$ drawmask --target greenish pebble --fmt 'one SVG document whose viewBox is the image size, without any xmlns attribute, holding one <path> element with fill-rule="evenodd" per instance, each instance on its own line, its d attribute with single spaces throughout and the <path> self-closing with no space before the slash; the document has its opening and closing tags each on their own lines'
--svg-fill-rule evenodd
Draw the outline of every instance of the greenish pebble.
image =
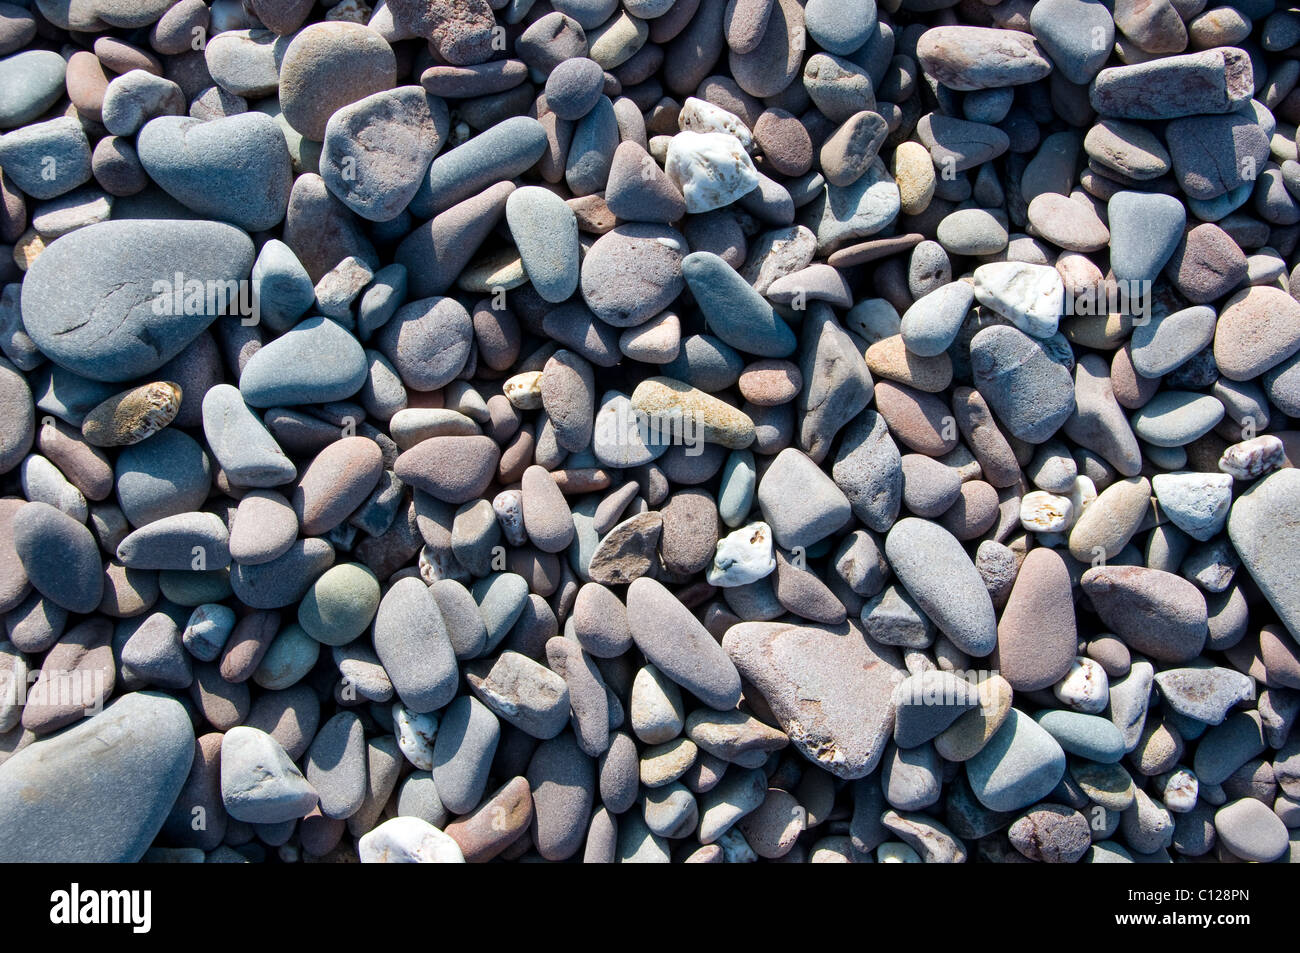
<svg viewBox="0 0 1300 953">
<path fill-rule="evenodd" d="M 1204 435 L 1216 426 L 1226 413 L 1222 404 L 1217 398 L 1210 395 L 1184 391 L 1162 391 L 1132 415 L 1131 424 L 1135 435 L 1150 444 L 1160 447 L 1181 447 Z"/>
<path fill-rule="evenodd" d="M 330 568 L 315 581 L 302 600 L 298 612 L 298 623 L 315 641 L 332 646 L 346 645 L 362 634 L 369 625 L 379 607 L 380 589 L 378 581 L 370 569 L 355 563 L 343 563 Z"/>
<path fill-rule="evenodd" d="M 757 474 L 753 454 L 749 449 L 733 450 L 729 455 L 723 470 L 718 499 L 719 514 L 726 525 L 734 529 L 744 524 L 753 506 L 757 482 Z"/>
<path fill-rule="evenodd" d="M 1034 715 L 1034 720 L 1051 735 L 1066 752 L 1100 763 L 1116 763 L 1125 755 L 1125 741 L 1118 728 L 1109 720 L 1099 716 L 1064 710 L 1047 710 Z"/>
<path fill-rule="evenodd" d="M 591 559 L 600 542 L 600 535 L 595 528 L 595 513 L 602 499 L 599 494 L 592 494 L 583 497 L 571 508 L 575 529 L 574 543 L 568 547 L 567 553 L 570 566 L 578 577 L 585 582 L 590 580 L 589 568 Z"/>
<path fill-rule="evenodd" d="M 263 688 L 274 691 L 283 690 L 297 683 L 311 671 L 319 657 L 321 643 L 309 635 L 299 624 L 290 624 L 277 635 L 253 675 L 253 680 Z"/>
</svg>

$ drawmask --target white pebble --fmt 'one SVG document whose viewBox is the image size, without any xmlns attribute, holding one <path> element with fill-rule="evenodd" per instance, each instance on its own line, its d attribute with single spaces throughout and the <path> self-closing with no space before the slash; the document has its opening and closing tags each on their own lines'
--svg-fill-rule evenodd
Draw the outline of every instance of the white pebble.
<svg viewBox="0 0 1300 953">
<path fill-rule="evenodd" d="M 1272 434 L 1265 434 L 1230 446 L 1224 450 L 1218 463 L 1219 469 L 1239 479 L 1252 479 L 1280 466 L 1286 459 L 1285 448 L 1280 439 Z"/>
<path fill-rule="evenodd" d="M 689 131 L 697 133 L 709 133 L 713 132 L 731 135 L 738 139 L 745 150 L 750 151 L 753 145 L 752 134 L 743 121 L 738 116 L 713 104 L 695 97 L 687 97 L 679 113 L 679 128 L 683 131 Z"/>
<path fill-rule="evenodd" d="M 1070 499 L 1041 490 L 1036 490 L 1025 494 L 1021 500 L 1019 516 L 1022 527 L 1028 531 L 1038 533 L 1051 533 L 1064 531 L 1072 523 L 1073 507 Z"/>
<path fill-rule="evenodd" d="M 1233 477 L 1226 473 L 1180 472 L 1156 474 L 1152 480 L 1153 488 L 1162 510 L 1176 526 L 1198 541 L 1207 541 L 1223 528 L 1231 506 Z"/>
<path fill-rule="evenodd" d="M 529 371 L 512 376 L 505 381 L 502 387 L 503 394 L 515 408 L 523 410 L 534 410 L 542 407 L 541 383 L 542 371 Z"/>
<path fill-rule="evenodd" d="M 701 133 L 686 131 L 674 136 L 668 146 L 665 171 L 682 192 L 688 213 L 706 213 L 728 205 L 759 186 L 759 176 L 741 141 L 732 135 L 717 132 Z"/>
<path fill-rule="evenodd" d="M 522 511 L 522 494 L 519 489 L 503 490 L 493 500 L 493 508 L 499 523 L 508 543 L 513 546 L 522 546 L 527 540 Z"/>
<path fill-rule="evenodd" d="M 877 863 L 922 863 L 922 859 L 912 847 L 902 841 L 885 841 L 876 849 Z"/>
<path fill-rule="evenodd" d="M 358 844 L 361 863 L 464 863 L 464 857 L 456 841 L 442 831 L 422 819 L 411 816 L 399 816 L 385 822 L 361 837 Z"/>
<path fill-rule="evenodd" d="M 974 270 L 974 289 L 977 300 L 1008 319 L 1019 329 L 1029 335 L 1041 338 L 1049 337 L 1056 333 L 1064 301 L 1064 284 L 1055 267 L 1016 261 L 1005 261 L 982 265 Z"/>
<path fill-rule="evenodd" d="M 1053 692 L 1060 701 L 1077 711 L 1089 714 L 1099 714 L 1106 708 L 1109 698 L 1108 678 L 1099 663 L 1090 658 L 1076 657 L 1068 673 L 1057 683 L 1053 686 Z"/>
<path fill-rule="evenodd" d="M 775 570 L 771 529 L 766 522 L 756 521 L 731 532 L 717 543 L 714 559 L 706 574 L 709 584 L 719 587 L 734 587 L 749 584 L 765 577 Z"/>
<path fill-rule="evenodd" d="M 1168 810 L 1177 813 L 1185 813 L 1191 811 L 1197 804 L 1199 792 L 1199 782 L 1194 772 L 1188 768 L 1181 766 L 1157 779 L 1157 785 L 1162 794 L 1161 799 Z"/>
<path fill-rule="evenodd" d="M 438 716 L 434 712 L 420 714 L 412 712 L 400 704 L 394 704 L 392 709 L 394 729 L 400 749 L 406 758 L 419 770 L 428 771 L 432 769 L 433 761 L 433 745 L 438 726 Z"/>
<path fill-rule="evenodd" d="M 1070 494 L 1070 499 L 1072 507 L 1072 515 L 1069 526 L 1073 526 L 1092 503 L 1096 500 L 1098 495 L 1095 485 L 1089 476 L 1080 475 L 1075 478 L 1074 485 Z"/>
<path fill-rule="evenodd" d="M 431 585 L 435 582 L 446 579 L 453 579 L 460 582 L 467 582 L 470 578 L 469 574 L 450 551 L 436 550 L 426 544 L 421 550 L 417 562 L 419 575 L 425 583 Z"/>
</svg>

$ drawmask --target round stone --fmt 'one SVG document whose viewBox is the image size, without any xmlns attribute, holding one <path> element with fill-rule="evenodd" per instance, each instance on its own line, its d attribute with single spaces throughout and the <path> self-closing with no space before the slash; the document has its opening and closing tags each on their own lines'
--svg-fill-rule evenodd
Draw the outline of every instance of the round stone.
<svg viewBox="0 0 1300 953">
<path fill-rule="evenodd" d="M 365 97 L 395 87 L 396 61 L 391 47 L 378 33 L 355 23 L 334 21 L 312 24 L 296 34 L 283 53 L 279 76 L 280 103 L 286 122 L 306 138 L 319 142 L 325 138 L 327 122 L 336 111 Z"/>
</svg>

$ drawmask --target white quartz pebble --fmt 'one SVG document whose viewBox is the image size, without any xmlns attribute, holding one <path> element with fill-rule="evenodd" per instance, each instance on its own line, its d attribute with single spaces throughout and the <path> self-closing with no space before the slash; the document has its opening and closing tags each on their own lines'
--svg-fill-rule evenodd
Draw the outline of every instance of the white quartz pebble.
<svg viewBox="0 0 1300 953">
<path fill-rule="evenodd" d="M 362 863 L 465 863 L 464 857 L 456 841 L 442 831 L 422 819 L 411 816 L 399 816 L 385 822 L 361 837 L 359 841 L 359 855 Z"/>
<path fill-rule="evenodd" d="M 709 584 L 719 587 L 734 587 L 749 584 L 765 577 L 775 570 L 776 565 L 773 553 L 772 533 L 767 523 L 756 520 L 728 534 L 717 543 L 714 559 L 706 574 Z"/>
</svg>

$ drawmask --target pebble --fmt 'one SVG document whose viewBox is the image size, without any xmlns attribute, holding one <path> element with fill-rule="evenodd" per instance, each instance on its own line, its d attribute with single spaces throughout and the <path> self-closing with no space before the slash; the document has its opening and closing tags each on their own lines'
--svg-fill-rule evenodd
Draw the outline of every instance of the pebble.
<svg viewBox="0 0 1300 953">
<path fill-rule="evenodd" d="M 457 842 L 444 832 L 418 817 L 401 816 L 391 818 L 364 834 L 358 841 L 358 855 L 361 863 L 464 863 L 465 859 Z"/>
<path fill-rule="evenodd" d="M 527 774 L 534 804 L 533 833 L 539 854 L 545 859 L 554 861 L 567 859 L 581 847 L 588 823 L 595 784 L 595 763 L 579 750 L 572 734 L 566 733 L 542 743 L 537 749 L 528 765 Z"/>
<path fill-rule="evenodd" d="M 971 365 L 976 387 L 999 419 L 1015 437 L 1030 443 L 1041 443 L 1053 435 L 1075 410 L 1074 389 L 1068 369 L 1053 359 L 1041 343 L 1013 328 L 993 326 L 979 331 L 971 341 Z"/>
<path fill-rule="evenodd" d="M 303 817 L 317 804 L 318 794 L 278 742 L 266 732 L 241 724 L 224 733 L 221 748 L 220 786 L 223 805 L 232 818 L 250 823 L 273 824 Z"/>
<path fill-rule="evenodd" d="M 480 803 L 488 780 L 488 770 L 499 742 L 500 726 L 496 716 L 484 705 L 473 697 L 461 696 L 447 708 L 439 723 L 432 751 L 432 777 L 441 802 L 454 814 L 468 814 Z"/>
<path fill-rule="evenodd" d="M 864 640 L 835 634 L 848 629 L 788 624 L 776 622 L 748 622 L 732 626 L 724 637 L 722 645 L 744 678 L 756 687 L 796 749 L 813 764 L 821 765 L 837 777 L 852 779 L 866 776 L 878 766 L 891 732 L 893 718 L 888 696 L 904 674 L 892 649 L 875 650 Z M 843 678 L 844 672 L 855 672 L 853 679 Z"/>
<path fill-rule="evenodd" d="M 574 121 L 582 118 L 595 107 L 602 94 L 604 84 L 603 71 L 599 64 L 584 56 L 575 56 L 563 61 L 554 68 L 547 77 L 545 88 L 546 101 L 552 112 L 561 120 Z"/>
<path fill-rule="evenodd" d="M 803 84 L 808 95 L 821 113 L 833 122 L 843 123 L 859 112 L 875 110 L 876 105 L 870 74 L 863 68 L 849 59 L 824 53 L 816 53 L 809 58 L 804 67 Z"/>
<path fill-rule="evenodd" d="M 506 218 L 530 281 L 544 300 L 561 303 L 572 295 L 579 282 L 578 229 L 574 213 L 563 201 L 547 190 L 535 187 L 526 187 L 514 191 L 506 202 Z"/>
<path fill-rule="evenodd" d="M 216 460 L 226 477 L 234 485 L 245 487 L 265 487 L 282 485 L 296 478 L 296 468 L 261 422 L 248 407 L 238 389 L 227 384 L 217 384 L 204 395 L 202 409 L 204 434 Z"/>
<path fill-rule="evenodd" d="M 342 106 L 330 115 L 324 128 L 319 173 L 330 192 L 362 218 L 380 223 L 394 220 L 411 202 L 425 177 L 428 166 L 448 138 L 449 120 L 445 104 L 417 86 L 402 86 L 395 89 L 378 91 Z M 391 150 L 368 147 L 368 143 L 388 141 L 396 145 Z"/>
<path fill-rule="evenodd" d="M 1106 247 L 1110 240 L 1110 231 L 1089 202 L 1048 192 L 1038 195 L 1029 203 L 1027 214 L 1031 233 L 1069 251 L 1088 253 Z"/>
<path fill-rule="evenodd" d="M 1022 563 L 998 624 L 997 647 L 998 664 L 1002 675 L 1013 688 L 1024 691 L 1040 690 L 1054 684 L 1067 675 L 1073 662 L 1077 640 L 1076 621 L 1069 593 L 1071 588 L 1070 572 L 1065 562 L 1054 550 L 1041 547 L 1030 551 Z"/>
<path fill-rule="evenodd" d="M 1115 558 L 1136 532 L 1149 509 L 1151 496 L 1151 485 L 1145 478 L 1137 477 L 1115 482 L 1095 498 L 1076 519 L 1069 535 L 1070 554 L 1082 562 Z"/>
<path fill-rule="evenodd" d="M 661 225 L 631 223 L 616 227 L 596 240 L 583 259 L 580 278 L 581 297 L 598 318 L 616 328 L 638 327 L 660 312 L 677 297 L 684 285 L 680 265 L 689 247 L 679 232 Z"/>
<path fill-rule="evenodd" d="M 897 522 L 886 537 L 885 550 L 891 567 L 926 614 L 961 650 L 975 657 L 982 657 L 993 651 L 997 638 L 997 622 L 990 598 L 978 573 L 954 535 L 937 525 L 910 517 Z"/>
<path fill-rule="evenodd" d="M 1031 860 L 1048 863 L 1077 863 L 1092 845 L 1090 825 L 1084 815 L 1066 806 L 1044 803 L 1018 818 L 1008 830 L 1008 836 L 1015 849 Z"/>
<path fill-rule="evenodd" d="M 973 792 L 981 804 L 993 811 L 1017 811 L 1037 802 L 1049 794 L 1061 780 L 1065 770 L 1065 758 L 1061 747 L 1047 731 L 1017 709 L 1012 709 L 1007 720 L 983 749 L 966 763 L 967 775 Z"/>
<path fill-rule="evenodd" d="M 364 799 L 366 789 L 364 733 L 360 719 L 352 712 L 340 712 L 322 725 L 310 747 L 306 767 L 306 780 L 319 795 L 321 812 L 327 817 L 345 818 L 356 812 Z"/>
<path fill-rule="evenodd" d="M 641 577 L 632 581 L 627 594 L 628 619 L 634 641 L 650 663 L 665 675 L 713 708 L 724 710 L 733 707 L 739 699 L 740 683 L 735 666 L 704 628 L 668 590 L 652 579 Z"/>
<path fill-rule="evenodd" d="M 103 125 L 114 136 L 131 136 L 140 131 L 150 121 L 158 117 L 181 116 L 186 110 L 185 96 L 179 84 L 141 69 L 132 69 L 110 81 L 104 92 L 101 112 Z"/>
<path fill-rule="evenodd" d="M 588 573 L 594 582 L 608 585 L 629 583 L 647 574 L 651 569 L 663 526 L 662 516 L 655 511 L 636 515 L 618 524 L 601 538 L 592 555 L 588 567 Z"/>
<path fill-rule="evenodd" d="M 124 392 L 100 404 L 90 411 L 82 422 L 82 433 L 91 444 L 102 447 L 124 446 L 138 443 L 165 427 L 174 420 L 180 409 L 182 394 L 180 385 L 165 381 L 146 385 Z"/>
<path fill-rule="evenodd" d="M 478 498 L 491 481 L 501 454 L 490 438 L 479 436 L 438 436 L 423 440 L 397 457 L 393 471 L 398 478 L 444 502 L 458 505 Z"/>
<path fill-rule="evenodd" d="M 1167 264 L 1167 271 L 1181 292 L 1189 301 L 1198 304 L 1214 301 L 1237 287 L 1247 275 L 1247 264 L 1245 255 L 1230 235 L 1217 225 L 1207 222 L 1190 229 Z"/>
<path fill-rule="evenodd" d="M 1285 555 L 1296 522 L 1291 514 L 1297 477 L 1288 470 L 1279 470 L 1256 483 L 1237 499 L 1228 518 L 1228 535 L 1238 556 L 1254 581 L 1289 631 L 1300 631 L 1300 604 L 1296 601 L 1289 562 Z"/>
<path fill-rule="evenodd" d="M 433 216 L 477 195 L 489 186 L 509 179 L 533 165 L 542 155 L 546 147 L 546 135 L 541 124 L 535 119 L 525 116 L 515 116 L 494 125 L 481 134 L 438 155 L 430 165 L 428 175 L 412 203 L 412 214 Z"/>
<path fill-rule="evenodd" d="M 0 765 L 0 802 L 6 805 L 0 825 L 0 847 L 6 856 L 37 862 L 131 863 L 140 860 L 161 829 L 187 778 L 195 751 L 194 732 L 183 705 L 162 692 L 130 692 L 106 706 L 102 712 L 58 734 L 25 746 Z M 22 793 L 57 784 L 62 794 L 56 801 L 32 798 Z M 122 742 L 103 750 L 105 731 Z"/>
<path fill-rule="evenodd" d="M 697 132 L 685 130 L 672 137 L 669 143 L 664 167 L 668 176 L 681 192 L 687 212 L 695 214 L 708 212 L 729 205 L 759 186 L 758 174 L 741 141 L 734 136 L 723 132 Z"/>
<path fill-rule="evenodd" d="M 1175 447 L 1184 446 L 1207 433 L 1222 419 L 1224 412 L 1223 404 L 1212 396 L 1185 391 L 1162 391 L 1131 416 L 1134 435 L 1157 447 Z"/>
<path fill-rule="evenodd" d="M 1232 380 L 1250 380 L 1279 364 L 1300 348 L 1300 306 L 1288 295 L 1275 288 L 1262 286 L 1250 288 L 1231 297 L 1223 308 L 1214 329 L 1214 351 L 1216 364 L 1224 376 Z"/>
<path fill-rule="evenodd" d="M 290 499 L 302 533 L 310 536 L 323 535 L 341 524 L 371 493 L 383 473 L 382 451 L 375 442 L 365 437 L 344 437 L 328 446 L 305 468 Z"/>
<path fill-rule="evenodd" d="M 103 590 L 102 564 L 95 539 L 84 525 L 47 503 L 31 502 L 14 511 L 10 525 L 13 548 L 29 581 L 46 598 L 70 612 L 84 613 L 93 611 L 99 604 Z"/>
<path fill-rule="evenodd" d="M 1172 668 L 1156 673 L 1155 680 L 1165 704 L 1179 715 L 1212 725 L 1221 724 L 1229 711 L 1236 703 L 1250 697 L 1254 685 L 1247 676 L 1231 669 L 1209 666 L 1194 668 Z"/>
<path fill-rule="evenodd" d="M 1161 58 L 1144 63 L 1106 68 L 1096 76 L 1089 95 L 1093 108 L 1104 117 L 1155 120 L 1202 114 L 1219 114 L 1229 112 L 1252 92 L 1251 72 L 1246 54 L 1232 46 Z M 1164 90 L 1168 95 L 1152 97 L 1152 90 Z"/>
<path fill-rule="evenodd" d="M 1195 586 L 1170 573 L 1138 567 L 1101 566 L 1088 569 L 1081 584 L 1105 623 L 1131 647 L 1161 661 L 1176 662 L 1190 660 L 1199 654 L 1204 644 L 1207 624 L 1203 597 Z"/>
<path fill-rule="evenodd" d="M 754 425 L 750 417 L 729 404 L 701 390 L 669 377 L 649 377 L 638 384 L 631 397 L 631 409 L 658 423 L 662 435 L 674 435 L 675 429 L 684 441 L 688 439 L 688 428 L 696 431 L 693 438 L 733 449 L 744 449 L 753 441 Z"/>
<path fill-rule="evenodd" d="M 436 390 L 447 385 L 463 370 L 471 349 L 473 337 L 472 319 L 466 309 L 452 298 L 434 297 L 409 302 L 401 306 L 379 332 L 375 339 L 379 350 L 389 358 L 405 385 L 415 390 L 424 391 Z"/>
<path fill-rule="evenodd" d="M 481 807 L 473 813 L 446 825 L 445 831 L 460 847 L 467 862 L 484 862 L 496 856 L 515 842 L 531 823 L 533 811 L 531 793 L 525 778 L 516 776 L 484 801 Z"/>
<path fill-rule="evenodd" d="M 708 252 L 696 252 L 685 257 L 681 262 L 682 275 L 709 322 L 710 329 L 723 341 L 745 352 L 768 358 L 786 357 L 794 352 L 796 345 L 795 335 L 766 301 L 744 281 L 740 275 L 718 256 Z"/>
<path fill-rule="evenodd" d="M 1265 805 L 1252 798 L 1243 798 L 1219 809 L 1214 816 L 1214 827 L 1222 843 L 1235 855 L 1244 860 L 1267 863 L 1277 859 L 1288 850 L 1288 832 L 1281 819 Z"/>
<path fill-rule="evenodd" d="M 553 671 L 518 653 L 506 649 L 494 660 L 484 660 L 468 664 L 465 677 L 473 694 L 500 718 L 534 738 L 547 739 L 556 737 L 568 722 L 570 701 L 567 687 L 562 677 Z"/>
<path fill-rule="evenodd" d="M 1052 693 L 1061 702 L 1075 710 L 1094 715 L 1105 709 L 1109 686 L 1105 670 L 1091 658 L 1075 657 L 1065 677 L 1052 686 Z"/>
<path fill-rule="evenodd" d="M 63 58 L 48 50 L 28 50 L 0 60 L 0 84 L 5 89 L 0 101 L 0 128 L 8 129 L 25 125 L 40 116 L 57 102 L 64 90 L 66 67 Z"/>
<path fill-rule="evenodd" d="M 374 94 L 394 88 L 396 64 L 392 48 L 374 31 L 353 23 L 334 21 L 309 25 L 295 35 L 284 50 L 279 65 L 280 102 L 286 122 L 306 138 L 319 142 L 325 139 L 328 120 L 340 109 Z"/>
<path fill-rule="evenodd" d="M 793 448 L 787 448 L 777 455 L 758 484 L 757 499 L 765 521 L 771 528 L 775 541 L 784 548 L 809 547 L 841 528 L 850 519 L 851 511 L 848 499 L 835 482 L 818 469 L 807 455 Z"/>
<path fill-rule="evenodd" d="M 1041 713 L 1035 717 L 1040 726 L 1047 730 L 1066 752 L 1099 763 L 1117 763 L 1125 753 L 1124 740 L 1117 727 L 1107 719 L 1096 715 L 1072 711 L 1056 710 Z"/>
<path fill-rule="evenodd" d="M 1215 335 L 1216 317 L 1213 308 L 1198 306 L 1160 316 L 1153 316 L 1150 321 L 1134 328 L 1130 355 L 1134 370 L 1147 378 L 1158 378 L 1184 364 L 1211 343 Z"/>
<path fill-rule="evenodd" d="M 1051 71 L 1052 65 L 1041 53 L 1033 36 L 1016 31 L 968 26 L 946 26 L 931 29 L 922 34 L 917 43 L 917 58 L 923 70 L 947 88 L 959 91 L 970 91 L 1031 83 L 1044 77 Z"/>
<path fill-rule="evenodd" d="M 957 715 L 957 719 L 934 738 L 935 750 L 946 760 L 957 762 L 967 761 L 981 750 L 999 729 L 1010 713 L 1012 703 L 1013 691 L 1009 683 L 999 675 L 991 675 L 978 684 L 980 706 Z"/>
<path fill-rule="evenodd" d="M 751 51 L 740 53 L 733 49 L 729 55 L 729 66 L 737 84 L 749 95 L 757 97 L 775 96 L 787 88 L 798 74 L 805 44 L 804 8 L 791 0 L 777 0 L 773 4 L 761 40 Z"/>
<path fill-rule="evenodd" d="M 164 116 L 147 122 L 136 138 L 137 155 L 146 173 L 163 189 L 187 207 L 204 216 L 227 221 L 250 232 L 271 228 L 285 218 L 292 182 L 291 158 L 275 120 L 257 111 L 205 121 L 177 116 Z"/>
<path fill-rule="evenodd" d="M 981 303 L 1009 320 L 1020 330 L 1033 337 L 1047 338 L 1056 333 L 1058 321 L 1063 306 L 1064 284 L 1055 268 L 1023 262 L 1002 262 L 982 265 L 975 271 L 974 297 Z"/>
<path fill-rule="evenodd" d="M 795 116 L 782 109 L 766 109 L 754 124 L 753 137 L 773 169 L 779 174 L 799 176 L 810 170 L 814 156 L 813 143 L 806 129 Z"/>
<path fill-rule="evenodd" d="M 1111 196 L 1107 208 L 1107 220 L 1110 231 L 1110 253 L 1113 273 L 1118 281 L 1150 282 L 1159 274 L 1181 240 L 1187 216 L 1184 206 L 1174 197 L 1160 194 L 1123 191 Z"/>
<path fill-rule="evenodd" d="M 637 738 L 646 744 L 653 745 L 665 743 L 677 737 L 683 729 L 685 715 L 680 690 L 653 665 L 647 664 L 638 670 L 632 684 L 629 711 L 630 725 Z"/>
<path fill-rule="evenodd" d="M 935 357 L 946 351 L 955 339 L 967 314 L 975 302 L 975 290 L 965 282 L 955 282 L 943 286 L 920 298 L 903 314 L 900 332 L 907 350 L 921 357 Z"/>
<path fill-rule="evenodd" d="M 187 281 L 222 282 L 243 280 L 253 263 L 252 244 L 246 235 L 230 226 L 211 222 L 112 221 L 85 227 L 56 240 L 28 272 L 23 284 L 24 324 L 36 345 L 70 371 L 98 380 L 127 380 L 153 372 L 185 348 L 215 316 L 195 322 L 191 314 L 173 313 L 173 299 L 157 306 L 154 278 L 158 273 L 184 273 Z M 75 294 L 69 294 L 59 275 L 73 261 L 81 277 Z M 122 288 L 110 297 L 107 290 Z"/>
<path fill-rule="evenodd" d="M 1179 528 L 1196 540 L 1207 541 L 1224 528 L 1232 502 L 1232 476 L 1226 473 L 1210 474 L 1185 472 L 1157 474 L 1151 482 L 1162 511 Z"/>
<path fill-rule="evenodd" d="M 947 729 L 966 713 L 978 710 L 981 706 L 977 687 L 967 680 L 948 672 L 930 670 L 918 675 L 913 675 L 898 684 L 893 692 L 892 703 L 896 711 L 893 733 L 894 742 L 901 748 L 909 749 L 928 742 Z"/>
<path fill-rule="evenodd" d="M 827 186 L 815 196 L 808 206 L 807 219 L 816 236 L 818 254 L 833 252 L 854 241 L 874 235 L 890 224 L 897 216 L 901 203 L 900 190 L 878 157 L 855 182 L 845 187 Z"/>
<path fill-rule="evenodd" d="M 340 646 L 348 644 L 366 630 L 377 611 L 380 601 L 380 588 L 373 574 L 366 567 L 350 563 L 343 563 L 331 567 L 313 582 L 303 599 L 298 611 L 298 620 L 303 629 L 317 641 L 327 645 Z"/>
<path fill-rule="evenodd" d="M 394 584 L 380 601 L 374 620 L 375 649 L 404 705 L 418 714 L 442 708 L 454 696 L 457 676 L 455 658 L 436 601 L 421 581 L 407 577 Z"/>
</svg>

